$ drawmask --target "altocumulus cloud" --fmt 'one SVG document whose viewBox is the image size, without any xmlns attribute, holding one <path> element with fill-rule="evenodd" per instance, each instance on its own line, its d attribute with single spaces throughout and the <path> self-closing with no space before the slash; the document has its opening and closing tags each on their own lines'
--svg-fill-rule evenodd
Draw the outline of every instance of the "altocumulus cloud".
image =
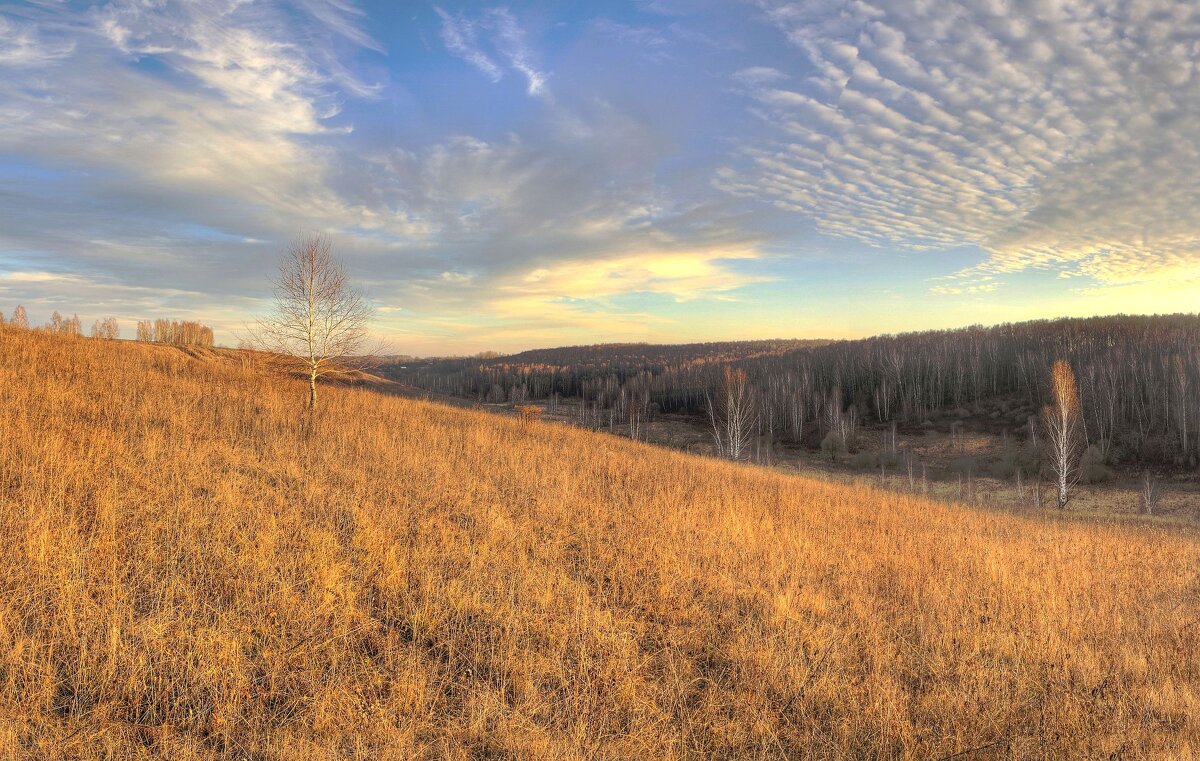
<svg viewBox="0 0 1200 761">
<path fill-rule="evenodd" d="M 745 69 L 734 79 L 752 101 L 752 111 L 774 130 L 772 139 L 742 143 L 742 163 L 730 162 L 718 172 L 717 185 L 738 195 L 770 198 L 779 206 L 811 217 L 824 233 L 875 243 L 934 249 L 974 244 L 990 255 L 984 264 L 950 277 L 934 289 L 947 294 L 994 289 L 994 276 L 1030 268 L 1050 268 L 1106 285 L 1200 276 L 1200 79 L 1196 71 L 1200 38 L 1200 4 L 1171 0 L 870 0 L 779 3 L 763 0 L 760 11 L 810 63 L 803 76 L 782 78 L 771 68 Z"/>
</svg>

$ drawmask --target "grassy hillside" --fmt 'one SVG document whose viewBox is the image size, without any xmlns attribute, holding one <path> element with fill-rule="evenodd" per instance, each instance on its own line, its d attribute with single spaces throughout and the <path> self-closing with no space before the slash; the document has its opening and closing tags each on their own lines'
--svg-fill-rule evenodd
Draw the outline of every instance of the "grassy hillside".
<svg viewBox="0 0 1200 761">
<path fill-rule="evenodd" d="M 304 387 L 270 379 L 218 356 L 192 357 L 171 348 L 77 340 L 0 329 L 0 624 L 0 758 L 362 759 L 453 758 L 790 758 L 1189 757 L 1200 750 L 1200 553 L 1195 539 L 1155 529 L 1044 521 L 961 509 L 687 456 L 568 428 L 520 421 L 345 388 L 328 389 L 315 420 L 303 415 Z"/>
</svg>

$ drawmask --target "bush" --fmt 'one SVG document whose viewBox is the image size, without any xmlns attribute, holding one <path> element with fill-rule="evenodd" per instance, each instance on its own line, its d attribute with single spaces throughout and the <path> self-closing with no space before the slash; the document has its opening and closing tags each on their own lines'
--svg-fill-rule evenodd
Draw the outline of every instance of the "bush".
<svg viewBox="0 0 1200 761">
<path fill-rule="evenodd" d="M 1018 461 L 1021 465 L 1027 469 L 1031 469 L 1035 468 L 1043 461 L 1044 451 L 1042 446 L 1029 441 L 1021 448 Z"/>
<path fill-rule="evenodd" d="M 1112 477 L 1111 471 L 1105 466 L 1103 453 L 1099 447 L 1092 445 L 1087 448 L 1080 461 L 1080 478 L 1083 483 L 1091 484 L 1105 481 Z"/>
<path fill-rule="evenodd" d="M 1014 477 L 1017 470 L 1020 465 L 1020 458 L 1016 448 L 1010 448 L 997 460 L 989 466 L 989 472 L 994 478 L 1005 480 Z"/>
<path fill-rule="evenodd" d="M 980 469 L 976 458 L 971 456 L 961 456 L 954 459 L 951 464 L 951 470 L 956 473 L 967 474 L 971 473 L 978 474 Z"/>
<path fill-rule="evenodd" d="M 874 452 L 863 450 L 853 455 L 851 459 L 851 465 L 857 469 L 866 470 L 872 470 L 878 468 L 880 463 L 880 457 Z"/>
<path fill-rule="evenodd" d="M 844 455 L 848 453 L 846 443 L 844 438 L 831 430 L 823 439 L 820 446 L 822 452 L 828 454 L 832 460 L 836 461 L 839 455 Z"/>
</svg>

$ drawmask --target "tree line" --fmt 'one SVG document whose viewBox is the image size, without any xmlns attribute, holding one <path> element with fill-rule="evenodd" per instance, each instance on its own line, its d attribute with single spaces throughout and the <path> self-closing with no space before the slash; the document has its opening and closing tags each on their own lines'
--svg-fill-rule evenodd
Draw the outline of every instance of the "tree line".
<svg viewBox="0 0 1200 761">
<path fill-rule="evenodd" d="M 139 341 L 180 345 L 193 345 L 211 347 L 214 343 L 214 333 L 212 328 L 197 321 L 180 321 L 161 319 L 137 321 L 134 338 Z M 6 326 L 16 329 L 38 329 L 57 335 L 69 337 L 84 337 L 81 319 L 76 315 L 65 317 L 56 310 L 52 314 L 48 322 L 40 327 L 31 327 L 27 311 L 23 305 L 17 305 L 7 319 L 0 311 L 0 327 Z M 114 316 L 94 320 L 89 334 L 92 339 L 115 340 L 120 339 L 120 323 Z"/>
<path fill-rule="evenodd" d="M 212 348 L 214 340 L 212 328 L 195 321 L 180 321 L 161 319 L 137 321 L 135 335 L 137 341 L 172 344 L 176 345 L 192 345 Z"/>
<path fill-rule="evenodd" d="M 386 371 L 396 380 L 430 391 L 486 402 L 522 403 L 544 399 L 550 406 L 571 405 L 579 421 L 594 427 L 626 425 L 659 413 L 677 413 L 712 419 L 730 368 L 746 376 L 737 405 L 753 410 L 752 435 L 802 445 L 853 448 L 859 426 L 890 424 L 917 426 L 948 410 L 975 415 L 985 401 L 1004 400 L 999 423 L 1030 436 L 1038 411 L 1053 399 L 1051 365 L 1065 360 L 1078 379 L 1080 431 L 1087 448 L 1096 448 L 1102 460 L 1196 466 L 1200 453 L 1200 314 L 1056 319 L 910 333 L 791 347 L 785 342 L 750 342 L 726 345 L 717 361 L 704 354 L 706 344 L 689 347 L 586 347 L 488 359 L 442 360 L 389 366 Z"/>
</svg>

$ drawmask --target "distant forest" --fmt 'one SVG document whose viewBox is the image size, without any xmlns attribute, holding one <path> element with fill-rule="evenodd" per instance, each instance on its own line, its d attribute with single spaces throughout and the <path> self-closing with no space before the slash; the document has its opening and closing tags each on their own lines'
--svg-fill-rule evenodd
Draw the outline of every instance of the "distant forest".
<svg viewBox="0 0 1200 761">
<path fill-rule="evenodd" d="M 662 412 L 702 416 L 729 366 L 746 372 L 758 433 L 772 440 L 815 447 L 833 430 L 851 430 L 862 425 L 919 425 L 948 410 L 964 416 L 979 411 L 983 402 L 1006 398 L 1010 412 L 992 412 L 1017 433 L 1030 427 L 1029 417 L 1049 400 L 1049 368 L 1056 359 L 1067 360 L 1077 375 L 1087 441 L 1108 462 L 1196 465 L 1200 451 L 1200 315 L 1122 316 L 1052 320 L 882 336 L 852 341 L 754 341 L 665 346 L 642 344 L 603 345 L 539 350 L 492 358 L 412 361 L 384 368 L 397 381 L 429 391 L 488 403 L 544 402 L 555 413 L 565 404 L 580 424 L 596 427 L 628 426 L 631 431 Z"/>
</svg>

